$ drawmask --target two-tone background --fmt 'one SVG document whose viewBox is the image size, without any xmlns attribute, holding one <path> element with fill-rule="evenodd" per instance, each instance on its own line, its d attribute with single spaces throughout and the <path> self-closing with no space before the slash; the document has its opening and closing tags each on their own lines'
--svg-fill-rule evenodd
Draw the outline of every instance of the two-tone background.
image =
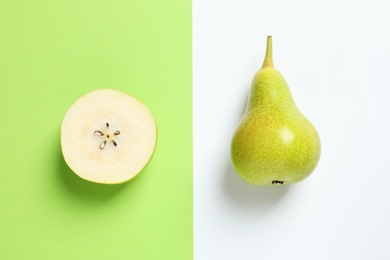
<svg viewBox="0 0 390 260">
<path fill-rule="evenodd" d="M 54 1 L 0 0 L 0 260 L 71 259 L 198 260 L 227 259 L 390 259 L 390 217 L 389 114 L 390 25 L 388 1 L 331 1 L 320 3 L 309 1 L 231 1 L 207 0 Z M 244 110 L 252 77 L 262 63 L 267 35 L 274 35 L 274 65 L 285 75 L 298 106 L 317 128 L 322 140 L 322 157 L 316 170 L 310 178 L 297 185 L 280 187 L 252 187 L 240 180 L 231 168 L 229 156 L 230 140 Z M 62 118 L 69 106 L 83 94 L 98 88 L 115 88 L 137 97 L 148 106 L 156 118 L 159 134 L 157 149 L 151 162 L 141 174 L 127 184 L 110 186 L 89 183 L 74 175 L 62 159 L 59 138 Z"/>
</svg>

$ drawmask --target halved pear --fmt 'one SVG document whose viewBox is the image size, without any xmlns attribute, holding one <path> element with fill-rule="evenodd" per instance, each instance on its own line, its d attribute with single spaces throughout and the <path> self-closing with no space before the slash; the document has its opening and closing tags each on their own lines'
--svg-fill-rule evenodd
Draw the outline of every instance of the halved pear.
<svg viewBox="0 0 390 260">
<path fill-rule="evenodd" d="M 142 102 L 127 94 L 113 89 L 99 89 L 91 92 L 81 97 L 69 108 L 64 117 L 61 129 L 61 145 L 64 158 L 69 167 L 79 176 L 86 180 L 98 183 L 109 184 L 123 183 L 133 178 L 142 171 L 151 159 L 156 146 L 157 136 L 157 129 L 155 120 L 149 109 Z"/>
</svg>

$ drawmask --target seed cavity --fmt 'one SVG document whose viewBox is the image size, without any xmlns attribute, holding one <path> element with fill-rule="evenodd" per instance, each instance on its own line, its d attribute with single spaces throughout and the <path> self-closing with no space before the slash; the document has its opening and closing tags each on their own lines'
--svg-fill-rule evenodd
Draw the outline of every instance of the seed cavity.
<svg viewBox="0 0 390 260">
<path fill-rule="evenodd" d="M 105 134 L 101 131 L 96 131 L 95 130 L 94 135 L 98 136 L 102 136 Z"/>
<path fill-rule="evenodd" d="M 105 140 L 101 143 L 99 147 L 103 150 L 106 147 L 107 141 L 113 142 L 111 143 L 115 146 L 117 146 L 117 142 L 113 139 L 110 131 L 109 130 L 109 124 L 107 121 L 106 125 L 107 129 L 106 131 L 102 131 L 98 130 L 94 131 L 94 135 L 97 136 L 101 136 L 105 138 Z M 115 131 L 113 135 L 116 136 L 120 134 L 120 131 Z"/>
<path fill-rule="evenodd" d="M 272 182 L 273 186 L 274 184 L 278 184 L 283 185 L 284 181 L 274 180 Z"/>
<path fill-rule="evenodd" d="M 104 149 L 106 145 L 107 141 L 106 140 L 100 145 L 100 149 Z"/>
</svg>

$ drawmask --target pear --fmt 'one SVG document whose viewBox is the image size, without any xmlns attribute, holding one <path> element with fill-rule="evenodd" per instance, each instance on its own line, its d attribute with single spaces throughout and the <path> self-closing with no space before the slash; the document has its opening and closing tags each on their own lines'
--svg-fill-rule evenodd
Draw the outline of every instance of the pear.
<svg viewBox="0 0 390 260">
<path fill-rule="evenodd" d="M 231 146 L 231 160 L 236 173 L 245 181 L 253 185 L 279 185 L 296 183 L 306 178 L 313 172 L 319 161 L 321 148 L 319 136 L 315 128 L 311 123 L 299 110 L 294 101 L 289 88 L 282 74 L 274 68 L 272 56 L 272 37 L 268 35 L 265 59 L 261 69 L 257 71 L 253 79 L 250 94 L 245 112 L 236 131 L 233 136 Z"/>
<path fill-rule="evenodd" d="M 151 159 L 156 146 L 157 136 L 157 128 L 155 120 L 151 112 L 142 102 L 126 93 L 112 89 L 99 89 L 88 93 L 77 100 L 67 111 L 62 122 L 61 131 L 61 147 L 65 161 L 75 174 L 84 179 L 92 182 L 104 184 L 119 184 L 130 180 L 139 174 L 146 166 Z"/>
</svg>

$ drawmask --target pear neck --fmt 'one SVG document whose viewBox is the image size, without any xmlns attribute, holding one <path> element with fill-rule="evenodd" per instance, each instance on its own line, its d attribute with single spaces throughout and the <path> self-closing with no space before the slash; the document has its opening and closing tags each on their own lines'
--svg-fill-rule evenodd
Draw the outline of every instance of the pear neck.
<svg viewBox="0 0 390 260">
<path fill-rule="evenodd" d="M 252 82 L 251 88 L 251 92 L 248 103 L 247 110 L 256 110 L 260 108 L 269 107 L 281 107 L 290 109 L 291 107 L 295 107 L 295 103 L 291 94 L 290 90 L 286 81 L 281 73 L 275 69 L 261 69 L 256 73 Z"/>
<path fill-rule="evenodd" d="M 266 52 L 262 67 L 263 68 L 274 68 L 273 62 L 272 51 L 272 36 L 268 36 L 267 39 Z"/>
</svg>

